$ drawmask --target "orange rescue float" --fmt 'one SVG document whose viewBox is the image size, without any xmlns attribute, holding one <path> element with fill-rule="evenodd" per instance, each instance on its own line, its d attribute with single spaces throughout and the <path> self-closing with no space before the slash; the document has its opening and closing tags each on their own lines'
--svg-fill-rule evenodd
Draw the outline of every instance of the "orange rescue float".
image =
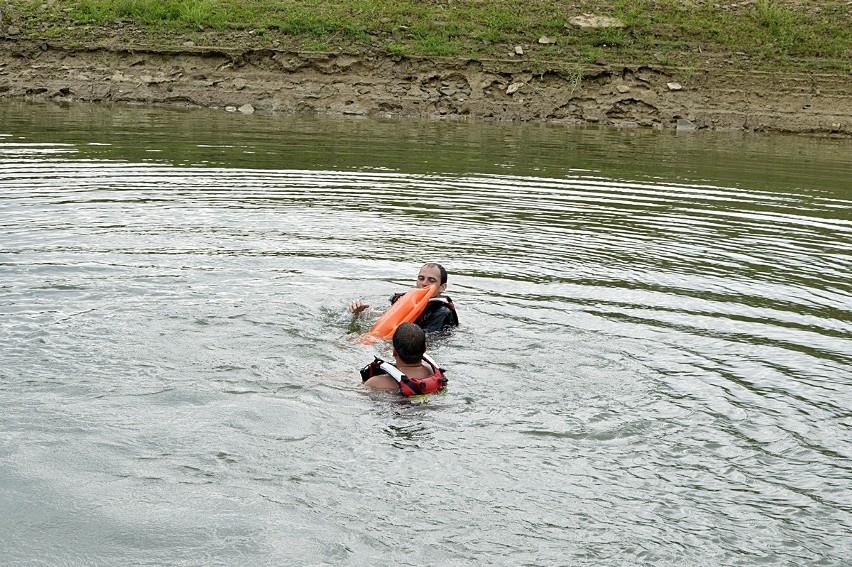
<svg viewBox="0 0 852 567">
<path fill-rule="evenodd" d="M 434 285 L 421 288 L 416 288 L 405 293 L 383 314 L 362 338 L 363 343 L 370 344 L 380 339 L 391 340 L 395 331 L 401 323 L 414 321 L 421 315 L 436 289 Z"/>
</svg>

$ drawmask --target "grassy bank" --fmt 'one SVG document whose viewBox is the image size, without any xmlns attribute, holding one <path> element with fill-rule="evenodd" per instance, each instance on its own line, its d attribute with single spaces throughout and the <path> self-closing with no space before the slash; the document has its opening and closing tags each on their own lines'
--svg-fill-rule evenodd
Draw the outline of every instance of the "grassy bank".
<svg viewBox="0 0 852 567">
<path fill-rule="evenodd" d="M 275 47 L 315 51 L 361 51 L 368 49 L 396 57 L 443 56 L 474 58 L 504 58 L 517 55 L 515 47 L 522 46 L 523 56 L 584 64 L 602 60 L 701 67 L 703 61 L 724 59 L 757 69 L 824 70 L 852 73 L 852 7 L 847 0 L 809 2 L 798 0 L 709 1 L 695 0 L 629 0 L 568 2 L 487 0 L 429 0 L 425 1 L 369 0 L 328 2 L 323 0 L 78 0 L 0 1 L 0 35 L 67 42 L 78 45 L 127 35 L 128 41 L 168 46 L 191 41 L 198 45 L 246 47 Z M 587 13 L 615 17 L 625 26 L 585 30 L 570 24 L 571 17 Z"/>
</svg>

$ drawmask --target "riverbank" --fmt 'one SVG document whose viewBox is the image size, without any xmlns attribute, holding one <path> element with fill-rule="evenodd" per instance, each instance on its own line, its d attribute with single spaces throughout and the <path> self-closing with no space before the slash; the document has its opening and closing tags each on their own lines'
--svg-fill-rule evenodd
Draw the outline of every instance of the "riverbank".
<svg viewBox="0 0 852 567">
<path fill-rule="evenodd" d="M 512 121 L 537 121 L 575 125 L 594 124 L 624 127 L 737 130 L 852 136 L 852 73 L 848 53 L 829 59 L 761 59 L 751 52 L 724 53 L 719 46 L 696 46 L 698 57 L 683 57 L 683 50 L 643 55 L 627 47 L 596 51 L 581 57 L 553 47 L 566 39 L 544 37 L 525 43 L 506 37 L 505 48 L 451 55 L 429 54 L 376 41 L 324 43 L 322 48 L 285 34 L 256 30 L 154 31 L 136 22 L 121 21 L 99 27 L 67 21 L 59 34 L 56 23 L 36 25 L 22 16 L 17 27 L 7 21 L 0 34 L 0 99 L 193 106 L 245 112 L 306 112 L 377 116 Z"/>
</svg>

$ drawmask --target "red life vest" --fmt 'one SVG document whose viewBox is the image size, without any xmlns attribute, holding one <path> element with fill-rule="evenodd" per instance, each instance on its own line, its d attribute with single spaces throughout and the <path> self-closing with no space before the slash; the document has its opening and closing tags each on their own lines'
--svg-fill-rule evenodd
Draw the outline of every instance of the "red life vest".
<svg viewBox="0 0 852 567">
<path fill-rule="evenodd" d="M 360 370 L 363 382 L 376 375 L 386 374 L 393 378 L 399 386 L 401 394 L 406 397 L 417 395 L 430 394 L 444 389 L 448 382 L 443 370 L 429 357 L 424 354 L 423 359 L 433 371 L 431 375 L 420 379 L 411 379 L 401 372 L 396 366 L 377 357 L 374 361 Z"/>
</svg>

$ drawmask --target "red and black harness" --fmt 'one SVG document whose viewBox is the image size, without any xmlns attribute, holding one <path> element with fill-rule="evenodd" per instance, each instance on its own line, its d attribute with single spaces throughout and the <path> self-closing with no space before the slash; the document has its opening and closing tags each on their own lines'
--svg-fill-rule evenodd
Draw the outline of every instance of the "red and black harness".
<svg viewBox="0 0 852 567">
<path fill-rule="evenodd" d="M 448 382 L 443 371 L 431 358 L 424 354 L 422 359 L 434 370 L 430 376 L 420 379 L 411 379 L 401 372 L 396 366 L 377 357 L 371 363 L 360 370 L 363 382 L 376 375 L 386 374 L 393 378 L 398 384 L 402 395 L 407 397 L 417 395 L 430 394 L 444 389 Z"/>
</svg>

